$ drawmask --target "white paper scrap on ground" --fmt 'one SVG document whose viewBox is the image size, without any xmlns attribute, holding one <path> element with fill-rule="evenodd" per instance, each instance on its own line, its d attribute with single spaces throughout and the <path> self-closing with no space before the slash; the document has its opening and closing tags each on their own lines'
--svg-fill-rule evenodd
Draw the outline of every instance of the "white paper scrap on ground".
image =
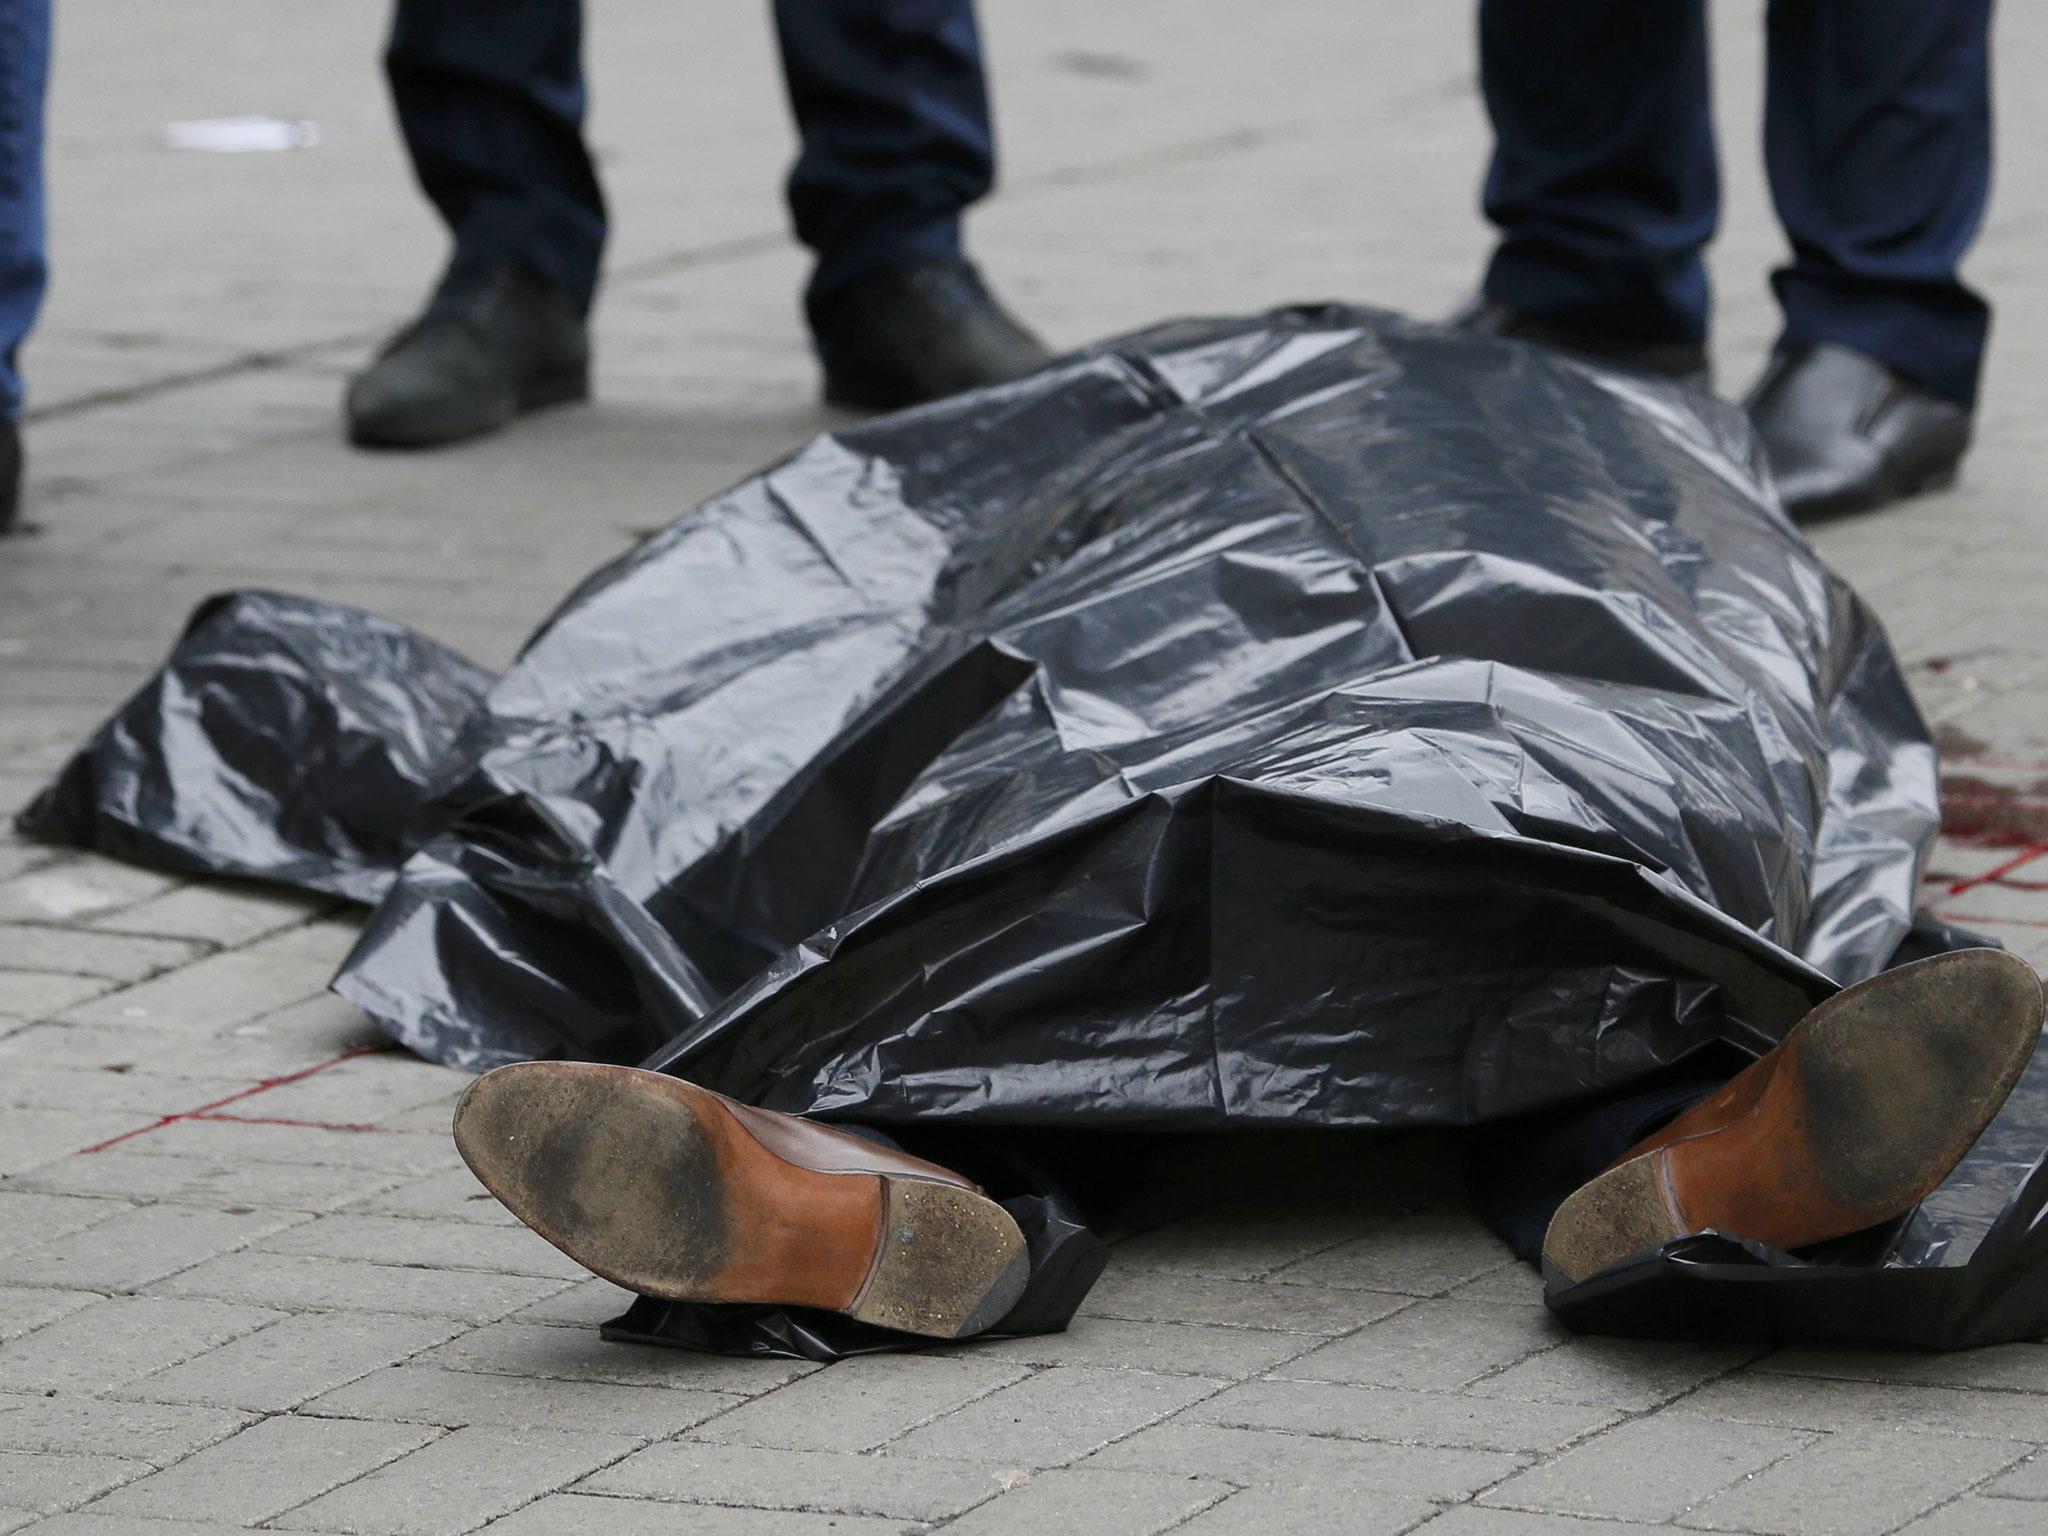
<svg viewBox="0 0 2048 1536">
<path fill-rule="evenodd" d="M 166 125 L 161 134 L 167 148 L 225 154 L 286 151 L 314 147 L 322 141 L 319 125 L 313 120 L 250 116 L 175 121 Z"/>
</svg>

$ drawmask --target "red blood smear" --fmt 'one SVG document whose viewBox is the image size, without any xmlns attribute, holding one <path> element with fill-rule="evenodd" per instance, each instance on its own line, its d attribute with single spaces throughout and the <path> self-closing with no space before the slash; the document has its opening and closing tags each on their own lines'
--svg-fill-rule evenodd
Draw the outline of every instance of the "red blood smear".
<svg viewBox="0 0 2048 1536">
<path fill-rule="evenodd" d="M 1944 835 L 1955 839 L 1993 847 L 2018 847 L 2048 842 L 2048 779 L 2026 786 L 2000 783 L 1969 774 L 1948 774 L 1943 777 L 1941 792 Z"/>
</svg>

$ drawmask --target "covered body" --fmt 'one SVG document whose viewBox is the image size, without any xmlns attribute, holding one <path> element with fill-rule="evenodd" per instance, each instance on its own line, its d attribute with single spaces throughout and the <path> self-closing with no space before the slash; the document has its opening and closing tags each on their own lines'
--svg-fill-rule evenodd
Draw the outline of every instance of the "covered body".
<svg viewBox="0 0 2048 1536">
<path fill-rule="evenodd" d="M 1822 995 L 1884 966 L 1911 927 L 1918 870 L 1938 825 L 1934 754 L 1879 626 L 1775 506 L 1740 414 L 1692 392 L 1377 313 L 1324 309 L 1164 327 L 1098 347 L 1030 380 L 827 437 L 694 511 L 582 585 L 488 689 L 458 657 L 357 614 L 251 593 L 204 614 L 165 674 L 94 741 L 29 817 L 42 832 L 196 868 L 264 875 L 382 900 L 336 986 L 422 1055 L 475 1069 L 531 1055 L 648 1061 L 763 1106 L 878 1125 L 1460 1126 L 1589 1098 L 1723 1039 L 1761 1049 Z M 2008 1154 L 1970 1175 L 1967 1226 L 1902 1241 L 1929 1263 L 1966 1257 L 2027 1171 Z"/>
</svg>

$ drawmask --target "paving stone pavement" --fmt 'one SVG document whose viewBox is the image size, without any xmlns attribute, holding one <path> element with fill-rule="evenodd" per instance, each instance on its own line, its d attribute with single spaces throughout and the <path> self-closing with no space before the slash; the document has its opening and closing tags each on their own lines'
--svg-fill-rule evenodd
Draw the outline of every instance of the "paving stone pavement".
<svg viewBox="0 0 2048 1536">
<path fill-rule="evenodd" d="M 593 1328 L 621 1299 L 507 1220 L 462 1171 L 445 1129 L 459 1077 L 391 1050 L 323 987 L 354 926 L 334 905 L 140 871 L 0 839 L 0 1529 L 50 1536 L 188 1536 L 243 1529 L 393 1533 L 1034 1531 L 1600 1536 L 1669 1528 L 1776 1536 L 1986 1536 L 2048 1529 L 2048 1347 L 2031 1342 L 1949 1359 L 1871 1350 L 1720 1348 L 1568 1339 L 1540 1308 L 1538 1288 L 1457 1205 L 1411 1142 L 1375 1150 L 1280 1201 L 1192 1176 L 1173 1187 L 1066 1336 L 831 1366 L 717 1360 L 599 1343 Z M 802 273 L 775 192 L 790 147 L 760 9 L 616 0 L 591 8 L 595 128 L 619 225 L 599 320 L 598 400 L 487 443 L 426 457 L 352 454 L 336 434 L 341 378 L 424 287 L 442 247 L 397 153 L 375 68 L 379 7 L 214 0 L 203 6 L 64 6 L 53 118 L 55 292 L 32 348 L 30 535 L 0 546 L 0 801 L 17 806 L 159 657 L 196 599 L 230 585 L 278 585 L 391 613 L 497 665 L 575 577 L 711 491 L 826 426 L 793 304 Z M 1472 283 L 1485 240 L 1471 201 L 1483 147 L 1465 8 L 1364 0 L 1039 0 L 986 14 L 1007 156 L 1006 191 L 974 220 L 979 253 L 1016 306 L 1064 343 L 1159 317 L 1337 295 L 1441 313 Z M 1957 491 L 1815 535 L 1882 613 L 1946 749 L 1949 826 L 1927 886 L 1934 907 L 2048 962 L 2048 538 L 2047 295 L 2037 253 L 2048 210 L 2048 9 L 2008 5 L 1999 19 L 2005 164 L 1974 272 L 2000 307 L 1979 446 Z M 1714 261 L 1723 299 L 1717 363 L 1731 389 L 1755 368 L 1773 325 L 1761 274 L 1779 255 L 1756 164 L 1758 5 L 1716 9 L 1731 211 Z M 165 122 L 255 112 L 316 119 L 322 142 L 295 154 L 214 156 L 164 149 Z"/>
</svg>

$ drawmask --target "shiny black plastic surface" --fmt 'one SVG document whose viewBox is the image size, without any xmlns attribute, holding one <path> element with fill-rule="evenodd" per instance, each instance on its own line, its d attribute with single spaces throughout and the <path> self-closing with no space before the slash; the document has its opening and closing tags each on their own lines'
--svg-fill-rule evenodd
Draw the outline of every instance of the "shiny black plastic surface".
<svg viewBox="0 0 2048 1536">
<path fill-rule="evenodd" d="M 1918 870 L 1938 824 L 1934 752 L 1878 624 L 1775 506 L 1740 413 L 1693 392 L 1374 312 L 1324 308 L 1161 327 L 1084 353 L 1030 380 L 831 435 L 699 508 L 583 583 L 488 692 L 460 659 L 348 610 L 251 593 L 204 614 L 161 678 L 97 737 L 27 821 L 38 832 L 134 855 L 382 899 L 335 986 L 420 1054 L 473 1069 L 534 1055 L 643 1060 L 768 1107 L 881 1126 L 1448 1126 L 1495 1119 L 1624 1085 L 1719 1038 L 1761 1050 L 1832 988 L 1881 969 L 1910 930 Z M 1996 1336 L 2048 1326 L 2032 1248 L 2014 1239 L 2048 1199 L 2037 1175 L 2048 1086 L 2037 1073 L 1973 1158 L 1890 1249 L 1852 1257 L 1868 1337 L 1914 1336 L 1886 1307 L 1942 1267 L 2029 1264 L 2030 1304 L 1982 1315 Z M 1671 1256 L 1552 1300 L 1578 1326 L 1625 1324 L 1631 1300 L 1683 1281 L 1765 1335 L 1812 1266 Z M 1694 1311 L 1667 1308 L 1659 1332 L 1686 1333 Z"/>
</svg>

